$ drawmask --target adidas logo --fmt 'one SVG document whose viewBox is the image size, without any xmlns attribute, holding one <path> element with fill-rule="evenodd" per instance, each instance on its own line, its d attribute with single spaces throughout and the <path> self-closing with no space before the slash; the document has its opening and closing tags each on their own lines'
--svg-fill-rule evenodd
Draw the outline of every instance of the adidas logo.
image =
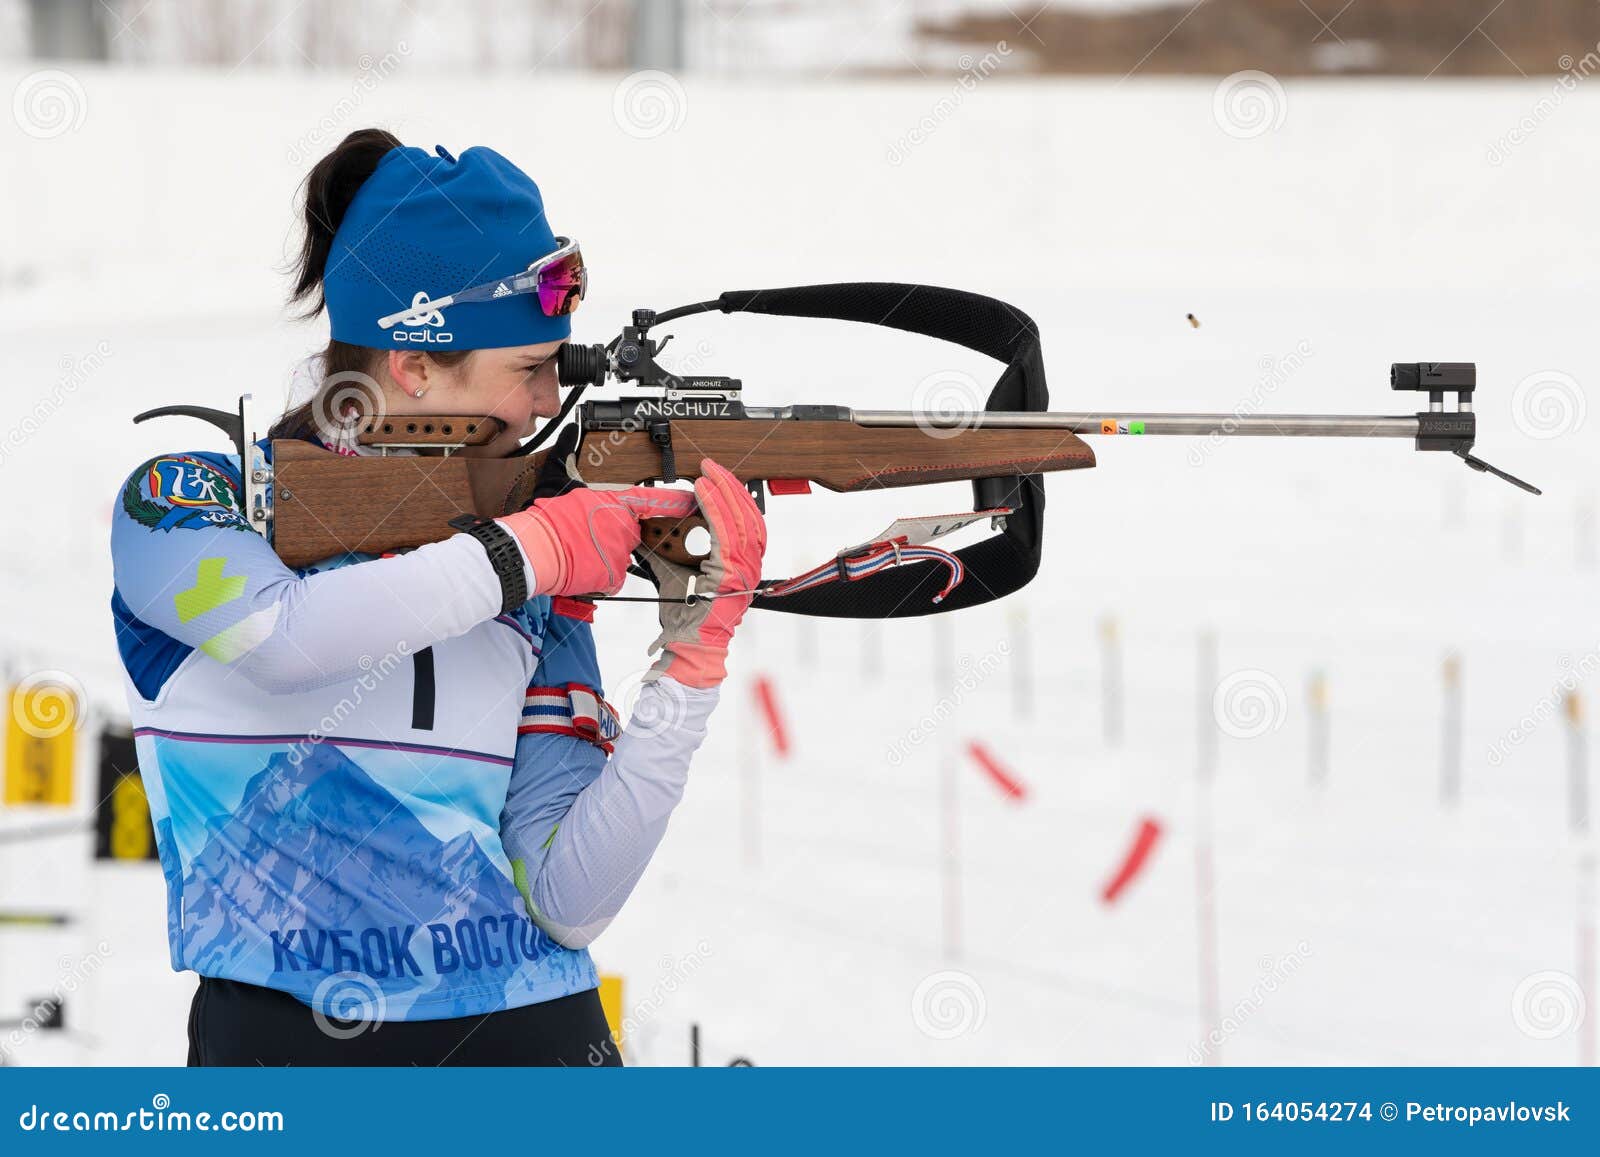
<svg viewBox="0 0 1600 1157">
<path fill-rule="evenodd" d="M 513 291 L 503 282 L 498 284 L 491 297 L 497 299 L 506 296 L 512 295 Z"/>
</svg>

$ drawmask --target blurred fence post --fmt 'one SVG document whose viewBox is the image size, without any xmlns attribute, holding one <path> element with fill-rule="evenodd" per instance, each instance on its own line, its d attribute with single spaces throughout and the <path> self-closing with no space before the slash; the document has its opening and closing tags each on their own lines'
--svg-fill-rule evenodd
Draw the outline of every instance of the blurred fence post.
<svg viewBox="0 0 1600 1157">
<path fill-rule="evenodd" d="M 797 665 L 803 669 L 812 669 L 817 665 L 819 636 L 825 619 L 806 615 L 786 616 L 793 620 L 795 635 L 794 653 Z M 802 557 L 796 554 L 790 574 L 802 574 L 811 567 Z"/>
<path fill-rule="evenodd" d="M 1209 788 L 1215 777 L 1217 757 L 1217 737 L 1220 729 L 1215 715 L 1214 697 L 1220 681 L 1217 641 L 1213 633 L 1208 631 L 1200 633 L 1197 649 L 1197 778 L 1202 787 Z"/>
<path fill-rule="evenodd" d="M 1597 960 L 1595 910 L 1597 898 L 1595 852 L 1586 841 L 1580 852 L 1578 863 L 1578 903 L 1577 928 L 1578 982 L 1587 1002 L 1588 1014 L 1579 1028 L 1579 1065 L 1593 1067 L 1597 1062 L 1597 1017 L 1595 1010 L 1600 993 L 1597 989 Z"/>
<path fill-rule="evenodd" d="M 749 708 L 740 712 L 738 724 L 741 802 L 741 857 L 746 868 L 759 869 L 761 862 L 759 797 L 761 748 L 759 733 L 766 725 L 759 712 L 753 683 Z"/>
<path fill-rule="evenodd" d="M 676 72 L 682 69 L 684 57 L 684 17 L 682 0 L 633 0 L 628 50 L 628 65 L 633 70 L 649 69 Z"/>
<path fill-rule="evenodd" d="M 822 620 L 810 616 L 802 615 L 793 615 L 796 633 L 795 652 L 798 667 L 810 670 L 816 666 L 818 625 Z"/>
<path fill-rule="evenodd" d="M 1503 543 L 1506 562 L 1520 562 L 1523 554 L 1524 530 L 1522 504 L 1515 503 L 1505 508 L 1503 531 Z"/>
<path fill-rule="evenodd" d="M 1221 1025 L 1213 840 L 1213 783 L 1216 775 L 1218 726 L 1212 701 L 1220 679 L 1215 635 L 1202 631 L 1197 646 L 1197 751 L 1195 864 L 1197 952 L 1197 983 L 1202 1025 L 1202 1041 L 1209 1042 L 1211 1033 Z M 1202 1051 L 1207 1065 L 1220 1065 L 1220 1044 Z"/>
<path fill-rule="evenodd" d="M 1596 515 L 1594 501 L 1590 496 L 1580 501 L 1577 510 L 1575 534 L 1575 561 L 1578 569 L 1585 572 L 1594 570 L 1596 563 Z"/>
<path fill-rule="evenodd" d="M 1099 629 L 1101 646 L 1102 706 L 1104 737 L 1109 746 L 1120 746 L 1123 736 L 1123 673 L 1120 636 L 1115 616 L 1108 613 L 1101 618 Z"/>
<path fill-rule="evenodd" d="M 953 685 L 955 668 L 954 645 L 949 614 L 931 616 L 931 631 L 933 651 L 933 661 L 931 665 L 934 687 L 935 705 L 942 701 Z"/>
<path fill-rule="evenodd" d="M 1458 804 L 1461 790 L 1462 732 L 1463 720 L 1461 682 L 1461 661 L 1458 653 L 1450 652 L 1444 658 L 1441 669 L 1443 689 L 1440 799 L 1443 806 L 1452 808 Z"/>
<path fill-rule="evenodd" d="M 1033 711 L 1033 684 L 1032 657 L 1027 608 L 1023 606 L 1012 610 L 1008 616 L 1010 631 L 1010 661 L 1013 677 L 1013 712 L 1021 719 L 1031 719 Z"/>
<path fill-rule="evenodd" d="M 962 953 L 962 888 L 959 795 L 956 755 L 951 744 L 942 742 L 938 746 L 938 776 L 940 832 L 940 870 L 942 941 L 945 958 L 950 961 L 958 960 Z M 952 630 L 948 615 L 934 616 L 933 628 L 935 652 L 935 711 L 953 684 L 955 664 Z"/>
<path fill-rule="evenodd" d="M 1590 828 L 1590 803 L 1587 744 L 1584 731 L 1581 700 L 1577 690 L 1572 690 L 1565 695 L 1563 704 L 1568 736 L 1569 792 L 1569 817 L 1573 831 L 1581 836 Z"/>
<path fill-rule="evenodd" d="M 28 27 L 31 54 L 36 59 L 108 60 L 109 39 L 107 33 L 108 17 L 122 21 L 99 0 L 27 0 Z M 143 11 L 142 7 L 127 24 L 132 24 Z"/>
<path fill-rule="evenodd" d="M 861 621 L 860 626 L 862 673 L 864 678 L 875 678 L 881 674 L 883 669 L 883 632 L 884 622 Z"/>
<path fill-rule="evenodd" d="M 1578 983 L 1587 1003 L 1588 1014 L 1579 1025 L 1579 1065 L 1591 1067 L 1596 1064 L 1597 1010 L 1600 998 L 1597 986 L 1595 910 L 1596 896 L 1595 852 L 1590 839 L 1591 823 L 1588 749 L 1581 698 L 1575 689 L 1567 693 L 1563 703 L 1568 735 L 1569 793 L 1569 821 L 1578 849 L 1577 872 L 1577 935 Z"/>
<path fill-rule="evenodd" d="M 942 843 L 942 916 L 944 954 L 948 961 L 959 960 L 962 954 L 962 896 L 959 793 L 955 761 L 947 747 L 941 750 L 940 785 Z"/>
<path fill-rule="evenodd" d="M 1324 786 L 1329 778 L 1330 762 L 1330 730 L 1327 682 L 1325 672 L 1313 671 L 1309 681 L 1307 694 L 1310 717 L 1309 758 L 1310 780 L 1313 786 Z"/>
</svg>

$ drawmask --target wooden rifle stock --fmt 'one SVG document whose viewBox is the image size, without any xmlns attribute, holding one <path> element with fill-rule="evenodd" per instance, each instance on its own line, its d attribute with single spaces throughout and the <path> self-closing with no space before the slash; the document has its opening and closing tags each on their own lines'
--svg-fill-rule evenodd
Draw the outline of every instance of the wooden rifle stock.
<svg viewBox="0 0 1600 1157">
<path fill-rule="evenodd" d="M 514 458 L 475 458 L 462 455 L 345 457 L 298 440 L 274 441 L 274 549 L 289 566 L 304 566 L 346 552 L 382 553 L 440 541 L 454 533 L 447 521 L 463 513 L 495 518 L 527 506 L 548 452 Z M 930 432 L 918 427 L 868 427 L 834 420 L 673 420 L 671 434 L 676 476 L 698 478 L 702 458 L 716 460 L 743 481 L 806 480 L 838 493 L 947 481 L 1034 474 L 1094 466 L 1094 452 L 1075 434 L 1058 429 L 979 428 Z M 663 478 L 662 450 L 645 431 L 585 431 L 574 454 L 575 470 L 589 483 L 641 484 Z M 681 565 L 695 566 L 700 559 L 683 548 L 683 535 L 700 521 L 652 520 L 644 526 L 645 545 Z"/>
</svg>

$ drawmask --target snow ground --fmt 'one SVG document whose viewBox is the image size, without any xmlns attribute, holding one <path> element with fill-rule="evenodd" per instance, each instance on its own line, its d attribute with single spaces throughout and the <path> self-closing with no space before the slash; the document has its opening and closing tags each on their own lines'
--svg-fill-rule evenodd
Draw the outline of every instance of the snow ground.
<svg viewBox="0 0 1600 1157">
<path fill-rule="evenodd" d="M 1211 723 L 1210 687 L 1197 688 L 1197 638 L 1214 633 L 1221 677 L 1254 671 L 1276 726 L 1257 738 L 1218 737 L 1213 819 L 1219 1003 L 1234 1016 L 1218 1054 L 1225 1064 L 1572 1063 L 1593 1023 L 1576 1028 L 1578 865 L 1586 849 L 1566 820 L 1568 737 L 1556 719 L 1505 742 L 1570 673 L 1595 700 L 1595 424 L 1582 409 L 1597 376 L 1591 334 L 1599 241 L 1592 226 L 1600 100 L 1583 88 L 1537 114 L 1551 83 L 1290 83 L 1281 127 L 1251 140 L 1221 131 L 1211 82 L 984 84 L 941 113 L 943 83 L 743 86 L 686 80 L 678 127 L 642 140 L 613 115 L 620 78 L 463 82 L 402 70 L 341 111 L 350 83 L 267 74 L 77 72 L 83 124 L 53 140 L 0 131 L 0 349 L 5 350 L 0 432 L 45 402 L 48 417 L 2 446 L 0 651 L 15 670 L 67 669 L 110 711 L 120 698 L 107 615 L 106 509 L 127 469 L 152 452 L 213 444 L 201 427 L 131 427 L 131 413 L 170 400 L 226 405 L 245 388 L 271 400 L 318 333 L 279 316 L 289 199 L 305 162 L 359 123 L 382 122 L 417 144 L 490 142 L 538 174 L 561 228 L 579 237 L 598 275 L 577 336 L 602 341 L 635 305 L 667 306 L 732 288 L 867 278 L 955 283 L 1009 299 L 1038 318 L 1059 408 L 1404 412 L 1385 384 L 1390 360 L 1476 359 L 1484 457 L 1545 486 L 1540 500 L 1398 443 L 1230 441 L 1192 463 L 1188 441 L 1097 441 L 1099 469 L 1051 479 L 1045 569 L 1018 598 L 940 623 L 815 623 L 758 615 L 741 634 L 725 702 L 663 850 L 596 957 L 627 980 L 635 1063 L 685 1064 L 690 1023 L 702 1025 L 706 1063 L 1188 1063 L 1204 1032 L 1196 919 L 1197 737 Z M 105 961 L 69 1000 L 72 1034 L 29 1038 L 16 1063 L 181 1063 L 189 978 L 167 970 L 156 870 L 89 867 L 86 839 L 0 846 L 0 908 L 69 908 L 79 922 L 56 932 L 0 928 L 0 1020 L 105 941 Z M 744 380 L 751 399 L 903 408 L 928 374 L 993 375 L 980 358 L 889 333 L 742 318 L 681 323 L 679 347 Z M 963 486 L 912 495 L 773 500 L 772 573 L 821 558 L 901 514 L 961 508 Z M 959 958 L 942 948 L 939 783 L 945 761 L 958 777 L 964 918 Z M 1463 798 L 1453 811 L 1439 806 L 1443 656 L 1463 657 Z M 614 607 L 598 628 L 612 686 L 626 690 L 653 633 L 646 609 Z M 1126 741 L 1107 744 L 1101 721 L 1101 621 L 1111 616 L 1123 641 Z M 1097 892 L 1145 815 L 1167 825 L 1146 873 L 1109 909 Z M 775 759 L 751 710 L 750 679 L 773 677 L 796 738 L 791 760 Z M 1329 680 L 1330 778 L 1309 785 L 1307 678 Z M 1024 805 L 999 797 L 961 752 L 980 736 L 1032 790 Z M 759 859 L 747 847 L 745 790 L 758 783 Z M 1535 129 L 1494 164 L 1490 151 L 1524 117 Z M 939 670 L 940 639 L 969 666 Z M 11 808 L 6 830 L 37 819 Z"/>
</svg>

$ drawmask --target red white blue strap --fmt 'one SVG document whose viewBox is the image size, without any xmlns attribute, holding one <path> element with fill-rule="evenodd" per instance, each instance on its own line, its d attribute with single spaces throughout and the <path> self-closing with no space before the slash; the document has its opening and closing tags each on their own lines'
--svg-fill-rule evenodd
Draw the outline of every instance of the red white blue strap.
<svg viewBox="0 0 1600 1157">
<path fill-rule="evenodd" d="M 914 562 L 933 562 L 947 567 L 948 575 L 945 584 L 932 600 L 936 604 L 941 602 L 965 579 L 964 566 L 956 554 L 928 545 L 911 545 L 902 537 L 869 544 L 804 573 L 766 588 L 762 592 L 765 597 L 779 597 L 822 586 L 840 580 L 857 581 L 891 567 Z"/>
<path fill-rule="evenodd" d="M 591 689 L 577 682 L 556 687 L 530 686 L 527 690 L 518 734 L 563 734 L 573 736 L 594 744 L 609 753 L 622 728 L 614 708 Z"/>
</svg>

